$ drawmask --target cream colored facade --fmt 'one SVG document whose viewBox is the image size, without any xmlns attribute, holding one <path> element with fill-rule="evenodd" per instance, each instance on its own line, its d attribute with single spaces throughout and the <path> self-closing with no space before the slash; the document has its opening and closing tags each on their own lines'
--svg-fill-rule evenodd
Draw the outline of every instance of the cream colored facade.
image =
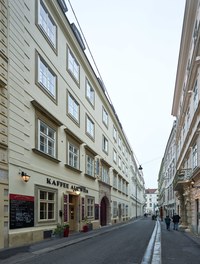
<svg viewBox="0 0 200 264">
<path fill-rule="evenodd" d="M 0 211 L 0 248 L 16 246 L 41 240 L 50 236 L 57 224 L 69 223 L 71 231 L 81 231 L 87 220 L 91 222 L 94 228 L 110 224 L 126 221 L 142 214 L 144 203 L 144 184 L 143 175 L 139 170 L 132 151 L 113 106 L 102 82 L 95 73 L 84 51 L 84 44 L 74 24 L 70 24 L 67 18 L 66 7 L 63 1 L 37 0 L 33 1 L 25 0 L 13 1 L 0 1 L 1 9 L 1 72 L 0 76 L 1 96 L 0 191 L 1 200 Z M 27 183 L 22 180 L 22 174 L 31 176 Z M 132 179 L 134 170 L 135 182 Z M 132 192 L 136 189 L 137 195 Z"/>
<path fill-rule="evenodd" d="M 198 234 L 200 231 L 200 212 L 199 202 L 200 196 L 200 132 L 200 95 L 200 36 L 199 31 L 200 9 L 200 1 L 192 1 L 186 0 L 180 48 L 174 95 L 172 109 L 172 115 L 176 117 L 176 130 L 175 137 L 176 157 L 175 161 L 176 165 L 175 176 L 173 181 L 173 185 L 175 193 L 175 211 L 181 215 L 181 226 Z M 163 163 L 162 168 L 165 166 Z"/>
<path fill-rule="evenodd" d="M 166 215 L 172 216 L 175 212 L 179 213 L 179 208 L 176 208 L 176 201 L 174 189 L 174 179 L 176 171 L 176 146 L 175 142 L 176 132 L 176 121 L 174 121 L 170 135 L 166 146 L 165 151 L 160 168 L 158 181 L 159 205 L 160 214 L 162 218 L 167 216 Z"/>
<path fill-rule="evenodd" d="M 159 212 L 158 211 L 159 207 L 158 209 L 158 189 L 151 189 L 147 188 L 145 192 L 146 200 L 145 213 L 153 215 L 158 215 Z"/>
</svg>

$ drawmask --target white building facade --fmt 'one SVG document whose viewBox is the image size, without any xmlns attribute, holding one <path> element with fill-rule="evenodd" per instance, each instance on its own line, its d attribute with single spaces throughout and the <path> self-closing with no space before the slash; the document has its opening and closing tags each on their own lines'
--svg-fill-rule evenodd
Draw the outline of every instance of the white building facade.
<svg viewBox="0 0 200 264">
<path fill-rule="evenodd" d="M 81 231 L 87 219 L 95 228 L 128 220 L 141 214 L 144 203 L 144 182 L 142 173 L 138 169 L 133 152 L 101 79 L 95 73 L 84 51 L 85 47 L 81 37 L 75 25 L 67 20 L 67 8 L 63 1 L 37 0 L 33 1 L 25 0 L 13 1 L 9 0 L 1 2 L 1 49 L 0 53 L 1 61 L 0 83 L 1 101 L 0 186 L 0 195 L 3 202 L 0 206 L 0 248 L 11 246 L 15 246 L 38 241 L 51 236 L 52 232 L 58 223 L 69 223 L 71 231 Z M 132 195 L 134 183 L 131 170 L 132 161 L 135 162 L 134 170 L 138 184 L 137 193 L 134 202 Z M 21 179 L 27 176 L 31 176 L 28 182 Z"/>
<path fill-rule="evenodd" d="M 159 200 L 159 206 L 160 214 L 161 218 L 166 217 L 168 214 L 171 218 L 175 212 L 179 213 L 179 208 L 176 208 L 176 202 L 174 188 L 174 179 L 176 171 L 176 146 L 175 142 L 176 130 L 176 121 L 174 121 L 170 135 L 166 146 L 164 155 L 162 161 L 159 174 L 158 186 Z"/>
<path fill-rule="evenodd" d="M 145 212 L 147 214 L 153 215 L 157 215 L 158 213 L 158 189 L 151 189 L 149 188 L 145 190 L 146 199 L 146 203 Z"/>
<path fill-rule="evenodd" d="M 200 35 L 199 30 L 200 26 L 200 1 L 192 1 L 186 0 L 181 39 L 178 63 L 172 109 L 172 114 L 176 119 L 176 123 L 174 139 L 176 156 L 175 163 L 175 173 L 173 183 L 175 202 L 175 210 L 181 217 L 181 226 L 197 234 L 200 234 L 200 208 L 199 204 L 200 194 L 200 95 Z M 159 180 L 166 176 L 165 164 L 161 163 L 161 168 L 164 169 L 160 171 Z M 159 203 L 167 202 L 162 199 Z M 165 190 L 165 188 L 160 188 L 160 190 Z M 160 181 L 160 186 L 162 185 L 162 181 Z M 162 194 L 160 198 L 163 198 Z"/>
</svg>

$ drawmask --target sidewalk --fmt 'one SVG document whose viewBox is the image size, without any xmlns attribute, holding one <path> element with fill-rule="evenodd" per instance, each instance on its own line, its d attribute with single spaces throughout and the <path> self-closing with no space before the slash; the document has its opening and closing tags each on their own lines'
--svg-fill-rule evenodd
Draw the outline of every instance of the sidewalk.
<svg viewBox="0 0 200 264">
<path fill-rule="evenodd" d="M 178 231 L 174 230 L 173 229 L 173 224 L 171 224 L 170 230 L 167 230 L 164 222 L 162 222 L 161 225 L 161 236 L 162 264 L 199 264 L 200 254 L 200 237 L 196 236 L 190 232 L 185 231 L 185 230 L 180 227 Z"/>
<path fill-rule="evenodd" d="M 23 246 L 12 248 L 4 249 L 0 250 L 0 261 L 5 260 L 12 257 L 21 254 L 19 255 L 30 253 L 38 254 L 45 253 L 74 244 L 87 239 L 106 233 L 124 226 L 129 224 L 138 219 L 134 219 L 127 222 L 107 226 L 97 229 L 86 232 L 76 232 L 69 234 L 69 237 L 58 238 L 54 238 L 46 239 L 36 243 L 25 246 Z"/>
</svg>

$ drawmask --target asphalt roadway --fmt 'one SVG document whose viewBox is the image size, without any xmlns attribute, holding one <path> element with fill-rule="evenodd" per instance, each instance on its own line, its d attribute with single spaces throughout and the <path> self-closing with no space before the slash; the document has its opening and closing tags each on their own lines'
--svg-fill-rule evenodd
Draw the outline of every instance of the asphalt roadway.
<svg viewBox="0 0 200 264">
<path fill-rule="evenodd" d="M 183 230 L 177 231 L 173 230 L 167 231 L 164 222 L 156 221 L 160 223 L 159 224 L 155 222 L 155 230 L 157 225 L 160 226 L 160 230 L 161 236 L 158 236 L 159 232 L 159 228 L 154 232 L 156 233 L 154 242 L 154 250 L 155 252 L 160 250 L 160 253 L 161 258 L 154 258 L 145 262 L 145 258 L 143 263 L 160 264 L 162 259 L 162 264 L 200 264 L 200 237 L 184 231 Z M 103 227 L 99 229 L 90 231 L 86 233 L 81 232 L 77 233 L 71 233 L 69 237 L 63 238 L 47 239 L 37 243 L 25 246 L 13 248 L 4 249 L 0 250 L 0 264 L 13 264 L 18 262 L 17 260 L 21 261 L 29 258 L 30 253 L 37 255 L 50 252 L 79 242 L 110 231 L 120 228 L 124 226 L 132 223 L 135 221 L 140 221 L 140 219 L 135 219 L 128 222 L 109 226 Z M 152 221 L 150 218 L 147 220 Z M 155 256 L 159 254 L 155 253 Z M 156 250 L 156 246 L 158 247 Z"/>
</svg>

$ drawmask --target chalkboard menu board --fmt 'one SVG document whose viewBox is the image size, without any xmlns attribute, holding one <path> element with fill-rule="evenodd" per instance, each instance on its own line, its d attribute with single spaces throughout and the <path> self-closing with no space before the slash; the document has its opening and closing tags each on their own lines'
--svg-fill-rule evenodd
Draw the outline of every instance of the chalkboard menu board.
<svg viewBox="0 0 200 264">
<path fill-rule="evenodd" d="M 10 229 L 21 228 L 30 227 L 34 226 L 34 197 L 32 196 L 27 196 L 14 194 L 10 194 Z"/>
</svg>

